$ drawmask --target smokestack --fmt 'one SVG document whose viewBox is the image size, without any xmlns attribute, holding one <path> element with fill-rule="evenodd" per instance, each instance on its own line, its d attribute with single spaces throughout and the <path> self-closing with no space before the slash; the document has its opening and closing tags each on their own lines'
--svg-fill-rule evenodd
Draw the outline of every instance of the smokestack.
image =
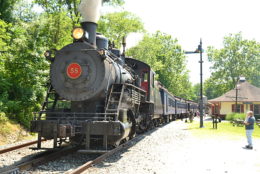
<svg viewBox="0 0 260 174">
<path fill-rule="evenodd" d="M 83 18 L 82 22 L 81 24 L 83 29 L 88 32 L 89 37 L 88 38 L 89 43 L 95 46 L 96 46 L 96 34 L 97 22 L 99 19 L 100 15 L 100 11 L 102 3 L 102 0 L 82 0 L 79 6 L 79 10 Z"/>
</svg>

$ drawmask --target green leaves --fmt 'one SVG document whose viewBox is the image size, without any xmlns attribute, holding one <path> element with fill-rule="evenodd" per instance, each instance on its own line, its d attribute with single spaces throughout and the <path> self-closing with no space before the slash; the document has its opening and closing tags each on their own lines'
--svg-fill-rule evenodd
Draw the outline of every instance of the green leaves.
<svg viewBox="0 0 260 174">
<path fill-rule="evenodd" d="M 6 22 L 11 22 L 12 20 L 12 11 L 14 7 L 14 4 L 18 2 L 20 0 L 0 0 L 0 19 L 5 21 Z"/>
<path fill-rule="evenodd" d="M 125 2 L 125 0 L 103 0 L 104 3 L 108 3 L 109 5 L 118 6 L 119 5 L 120 6 L 124 4 Z"/>
<path fill-rule="evenodd" d="M 225 37 L 223 42 L 224 48 L 220 49 L 216 49 L 213 47 L 208 47 L 208 55 L 209 61 L 213 64 L 212 68 L 213 72 L 210 78 L 206 83 L 207 96 L 210 96 L 214 98 L 221 95 L 225 92 L 235 87 L 236 84 L 239 77 L 242 76 L 246 77 L 246 80 L 255 85 L 260 87 L 260 44 L 254 40 L 250 40 L 244 39 L 243 40 L 241 32 L 237 34 L 230 34 L 229 36 Z M 214 95 L 211 94 L 214 93 Z"/>
<path fill-rule="evenodd" d="M 10 35 L 11 34 L 7 33 L 8 26 L 9 27 L 12 25 L 8 24 L 2 20 L 0 20 L 0 55 L 3 52 L 8 50 L 7 42 L 8 43 L 10 39 Z"/>
<path fill-rule="evenodd" d="M 181 46 L 178 44 L 176 39 L 174 39 L 169 35 L 157 31 L 156 33 L 151 35 L 147 34 L 144 37 L 142 41 L 140 41 L 138 45 L 132 48 L 127 51 L 127 55 L 128 55 L 145 62 L 150 65 L 157 75 L 158 79 L 167 89 L 175 95 L 182 97 L 189 98 L 189 100 L 192 96 L 191 84 L 188 79 L 188 72 L 186 69 L 185 56 L 181 50 Z"/>
<path fill-rule="evenodd" d="M 143 32 L 144 30 L 143 24 L 139 18 L 133 14 L 129 12 L 124 11 L 122 12 L 109 13 L 101 17 L 98 23 L 98 31 L 107 37 L 112 41 L 114 41 L 117 48 L 120 48 L 120 46 L 122 38 L 130 33 L 135 32 Z"/>
</svg>

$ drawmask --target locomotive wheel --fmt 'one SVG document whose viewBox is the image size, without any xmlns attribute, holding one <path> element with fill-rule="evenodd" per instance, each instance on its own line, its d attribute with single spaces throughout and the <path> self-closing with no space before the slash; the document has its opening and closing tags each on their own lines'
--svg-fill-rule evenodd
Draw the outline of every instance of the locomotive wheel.
<svg viewBox="0 0 260 174">
<path fill-rule="evenodd" d="M 154 127 L 158 127 L 158 122 L 155 118 L 153 121 L 153 123 Z"/>
<path fill-rule="evenodd" d="M 115 142 L 113 145 L 114 148 L 115 146 L 115 148 L 121 144 L 122 143 L 123 143 L 124 138 L 123 140 Z"/>
</svg>

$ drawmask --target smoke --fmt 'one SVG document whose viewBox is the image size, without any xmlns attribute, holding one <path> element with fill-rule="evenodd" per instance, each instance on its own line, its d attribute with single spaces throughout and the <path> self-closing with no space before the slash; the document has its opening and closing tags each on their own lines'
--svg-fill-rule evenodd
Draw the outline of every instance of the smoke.
<svg viewBox="0 0 260 174">
<path fill-rule="evenodd" d="M 102 0 L 81 0 L 81 2 L 79 6 L 79 10 L 83 18 L 83 21 L 81 22 L 92 22 L 97 23 L 97 22 L 99 19 L 100 15 L 100 11 L 102 3 Z"/>
</svg>

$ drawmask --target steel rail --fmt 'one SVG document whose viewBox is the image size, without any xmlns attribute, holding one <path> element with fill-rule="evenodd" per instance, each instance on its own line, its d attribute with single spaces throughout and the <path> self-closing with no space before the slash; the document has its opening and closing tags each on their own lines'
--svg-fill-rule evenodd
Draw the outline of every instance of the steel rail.
<svg viewBox="0 0 260 174">
<path fill-rule="evenodd" d="M 125 148 L 128 148 L 132 146 L 134 144 L 130 144 L 133 143 L 131 142 L 135 140 L 140 136 L 137 136 L 132 139 L 126 142 L 111 150 L 101 155 L 95 159 L 87 162 L 84 164 L 80 166 L 74 170 L 69 172 L 64 173 L 67 174 L 80 174 L 87 170 L 87 169 L 91 167 L 95 164 L 97 164 L 101 162 L 108 157 L 121 150 Z"/>
<path fill-rule="evenodd" d="M 34 140 L 36 141 L 33 141 L 22 144 L 10 147 L 2 149 L 0 149 L 0 154 L 1 154 L 15 150 L 28 146 L 35 144 L 39 141 L 38 140 Z M 44 139 L 42 139 L 42 141 L 47 141 Z"/>
<path fill-rule="evenodd" d="M 17 173 L 18 172 L 19 174 L 21 170 L 22 171 L 28 170 L 39 165 L 43 164 L 69 154 L 78 150 L 79 147 L 67 147 L 65 148 L 60 150 L 56 152 L 51 152 L 47 153 L 47 155 L 42 156 L 31 159 L 21 163 L 13 166 L 11 167 L 6 168 L 0 171 L 1 174 Z"/>
</svg>

